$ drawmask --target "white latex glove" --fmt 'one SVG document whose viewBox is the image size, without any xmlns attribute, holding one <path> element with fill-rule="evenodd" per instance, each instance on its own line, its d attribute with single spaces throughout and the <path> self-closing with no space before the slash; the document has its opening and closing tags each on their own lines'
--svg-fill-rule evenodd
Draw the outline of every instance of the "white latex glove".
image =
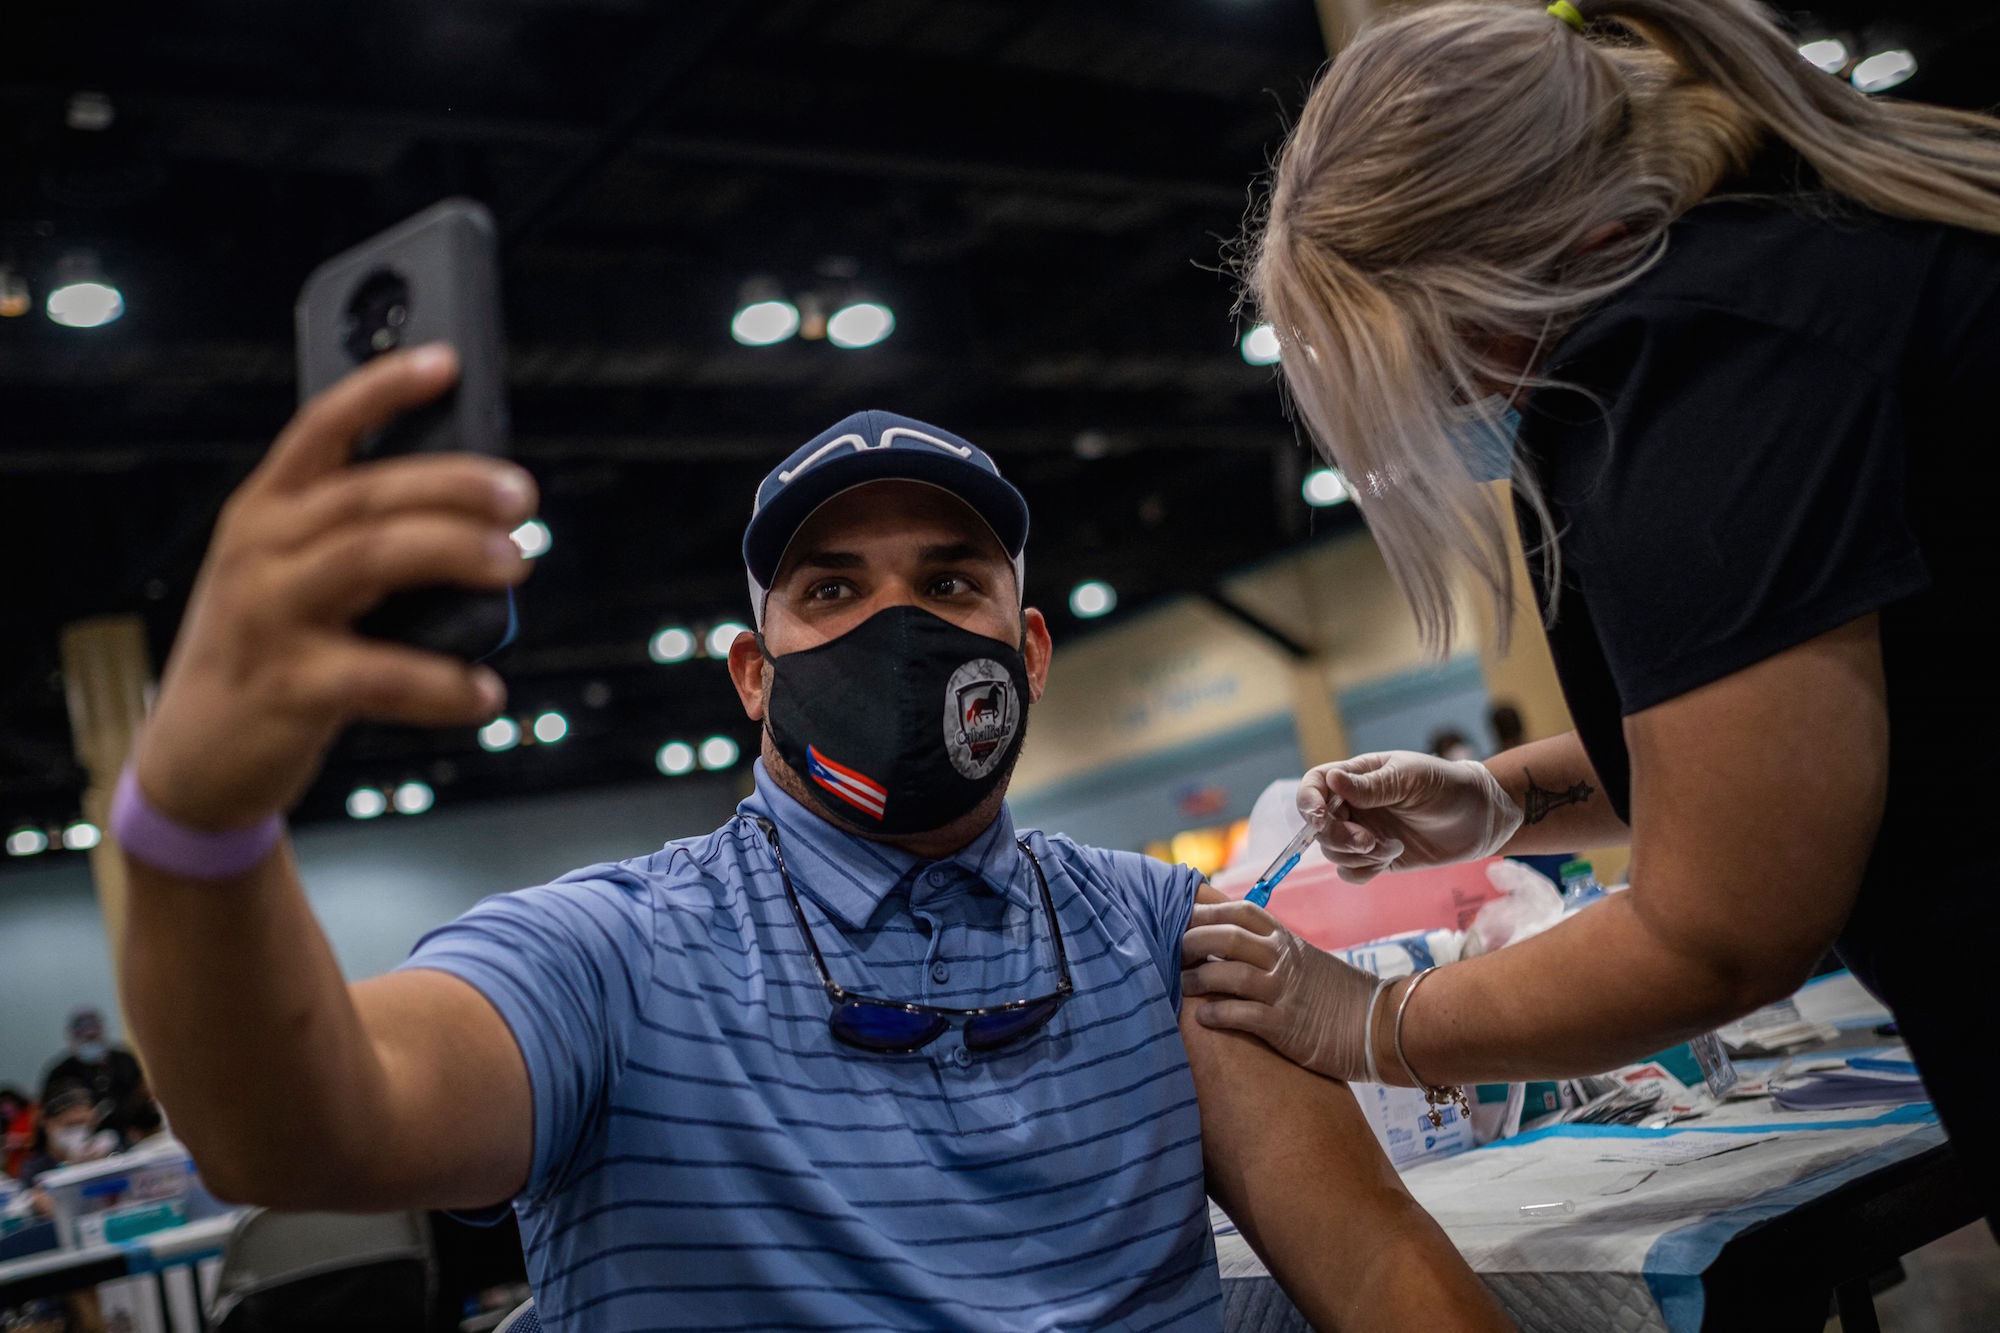
<svg viewBox="0 0 2000 1333">
<path fill-rule="evenodd" d="M 1196 903 L 1182 947 L 1182 990 L 1188 1001 L 1201 1000 L 1195 1016 L 1203 1026 L 1249 1032 L 1298 1064 L 1331 1078 L 1353 1081 L 1367 1078 L 1364 1031 L 1377 979 L 1298 939 L 1264 909 L 1242 901 Z"/>
<path fill-rule="evenodd" d="M 1417 752 L 1394 751 L 1369 754 L 1317 767 L 1306 774 L 1298 790 L 1298 808 L 1309 822 L 1319 820 L 1339 802 L 1320 826 L 1318 845 L 1344 879 L 1360 884 L 1383 872 L 1433 867 L 1492 855 L 1505 845 L 1522 823 L 1523 813 L 1494 776 L 1478 761 L 1450 761 Z"/>
</svg>

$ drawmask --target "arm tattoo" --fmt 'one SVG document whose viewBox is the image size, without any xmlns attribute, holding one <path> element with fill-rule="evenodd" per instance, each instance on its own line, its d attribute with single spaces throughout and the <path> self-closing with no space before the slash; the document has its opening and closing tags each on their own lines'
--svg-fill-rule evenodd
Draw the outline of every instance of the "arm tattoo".
<svg viewBox="0 0 2000 1333">
<path fill-rule="evenodd" d="M 1554 810 L 1567 805 L 1586 803 L 1596 790 L 1585 781 L 1580 781 L 1562 791 L 1540 788 L 1535 782 L 1530 771 L 1524 767 L 1523 771 L 1528 781 L 1524 804 L 1524 823 L 1531 825 L 1546 819 Z"/>
</svg>

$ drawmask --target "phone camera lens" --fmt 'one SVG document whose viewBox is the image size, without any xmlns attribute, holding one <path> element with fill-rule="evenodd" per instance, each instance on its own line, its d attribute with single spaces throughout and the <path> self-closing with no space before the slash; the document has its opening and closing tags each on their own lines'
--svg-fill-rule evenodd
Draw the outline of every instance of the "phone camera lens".
<svg viewBox="0 0 2000 1333">
<path fill-rule="evenodd" d="M 348 304 L 343 318 L 342 343 L 349 356 L 356 362 L 366 362 L 401 345 L 409 321 L 409 296 L 407 284 L 399 274 L 384 268 L 369 275 L 355 291 Z"/>
</svg>

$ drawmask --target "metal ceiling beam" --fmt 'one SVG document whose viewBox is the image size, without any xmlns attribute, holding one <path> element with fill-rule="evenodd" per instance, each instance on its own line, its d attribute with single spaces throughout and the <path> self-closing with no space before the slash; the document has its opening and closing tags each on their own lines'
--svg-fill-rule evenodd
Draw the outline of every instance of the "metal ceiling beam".
<svg viewBox="0 0 2000 1333">
<path fill-rule="evenodd" d="M 684 25 L 681 17 L 689 7 L 668 6 L 664 32 L 630 66 L 641 72 L 641 82 L 591 145 L 562 170 L 547 177 L 532 196 L 504 214 L 500 227 L 503 244 L 511 248 L 528 242 L 571 210 L 593 182 L 629 147 L 646 123 L 668 109 L 687 90 L 689 72 L 714 52 L 726 34 L 741 20 L 743 5 L 711 0 L 710 4 L 693 8 L 697 16 L 691 25 Z"/>
<path fill-rule="evenodd" d="M 1308 660 L 1315 654 L 1313 649 L 1232 598 L 1218 586 L 1210 585 L 1196 590 L 1196 597 L 1270 642 L 1291 658 L 1298 661 Z"/>
<path fill-rule="evenodd" d="M 798 445 L 792 434 L 774 431 L 734 433 L 703 432 L 671 435 L 533 436 L 517 438 L 512 445 L 513 456 L 529 463 L 585 462 L 672 463 L 766 460 Z M 249 468 L 269 449 L 268 439 L 212 441 L 170 441 L 110 445 L 10 444 L 0 449 L 0 476 L 120 473 L 151 467 Z M 1102 431 L 1108 455 L 1144 451 L 1265 451 L 1296 448 L 1291 430 L 1274 415 L 1270 426 L 1231 424 L 1142 426 Z M 1013 456 L 1074 452 L 1076 431 L 1054 426 L 1046 430 L 1018 427 L 969 431 L 992 452 Z"/>
<path fill-rule="evenodd" d="M 979 158 L 965 153 L 937 156 L 827 143 L 790 142 L 651 130 L 630 137 L 633 152 L 676 161 L 771 167 L 821 174 L 1033 189 L 1062 194 L 1136 195 L 1207 207 L 1241 208 L 1245 193 L 1239 184 L 1137 174 L 1107 166 L 1058 168 Z M 223 130 L 207 155 L 185 136 L 175 150 L 183 156 L 271 164 L 254 149 L 256 141 L 272 137 L 362 132 L 422 139 L 433 142 L 538 149 L 559 153 L 590 152 L 602 133 L 598 127 L 533 119 L 417 109 L 384 110 L 327 103 L 133 93 L 124 98 L 138 112 L 182 123 L 209 120 Z M 14 87 L 0 90 L 0 100 L 45 101 L 61 95 L 51 89 Z"/>
</svg>

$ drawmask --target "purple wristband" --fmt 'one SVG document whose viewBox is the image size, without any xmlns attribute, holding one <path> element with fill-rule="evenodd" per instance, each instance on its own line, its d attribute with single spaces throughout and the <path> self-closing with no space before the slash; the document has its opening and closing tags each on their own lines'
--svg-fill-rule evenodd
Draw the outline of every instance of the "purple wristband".
<svg viewBox="0 0 2000 1333">
<path fill-rule="evenodd" d="M 140 789 L 132 768 L 128 766 L 121 774 L 114 796 L 109 823 L 114 839 L 128 855 L 155 868 L 192 879 L 227 879 L 241 874 L 263 860 L 284 833 L 283 816 L 274 813 L 253 826 L 216 833 L 202 832 L 174 821 L 151 806 Z"/>
</svg>

